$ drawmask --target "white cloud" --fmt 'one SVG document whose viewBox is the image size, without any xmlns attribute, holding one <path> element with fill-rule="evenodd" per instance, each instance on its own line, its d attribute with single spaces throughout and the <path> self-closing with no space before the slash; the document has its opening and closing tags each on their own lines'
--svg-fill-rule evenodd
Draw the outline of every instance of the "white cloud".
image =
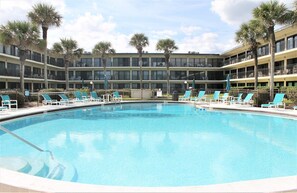
<svg viewBox="0 0 297 193">
<path fill-rule="evenodd" d="M 261 0 L 212 0 L 211 5 L 211 9 L 212 11 L 220 16 L 221 20 L 230 25 L 234 26 L 238 26 L 244 22 L 246 22 L 251 19 L 252 19 L 252 10 L 258 6 L 262 2 L 266 2 L 270 0 L 259 1 Z M 279 2 L 286 4 L 287 8 L 292 8 L 293 2 L 295 0 L 279 0 Z"/>
<path fill-rule="evenodd" d="M 201 36 L 187 37 L 181 41 L 183 42 L 178 44 L 179 50 L 179 52 L 184 52 L 193 51 L 201 53 L 220 53 L 224 50 L 227 50 L 233 47 L 234 47 L 234 41 L 229 39 L 228 43 L 219 41 L 221 40 L 218 34 L 210 32 L 207 32 L 200 35 Z"/>
<path fill-rule="evenodd" d="M 181 26 L 180 30 L 186 35 L 189 36 L 196 32 L 201 30 L 202 28 L 198 26 Z"/>
<path fill-rule="evenodd" d="M 122 34 L 115 34 L 116 23 L 113 22 L 111 18 L 106 19 L 100 14 L 92 14 L 87 12 L 83 15 L 78 17 L 71 21 L 69 21 L 59 28 L 54 29 L 48 31 L 49 47 L 55 42 L 59 42 L 61 37 L 71 38 L 78 41 L 79 47 L 83 48 L 87 51 L 91 51 L 95 44 L 100 41 L 111 41 L 114 47 L 121 42 L 126 41 L 129 37 Z"/>
<path fill-rule="evenodd" d="M 162 30 L 158 31 L 152 31 L 152 34 L 154 38 L 162 39 L 167 38 L 171 38 L 176 35 L 177 35 L 177 32 L 176 31 L 168 30 Z"/>
<path fill-rule="evenodd" d="M 15 1 L 9 0 L 0 0 L 0 13 L 1 11 L 0 23 L 4 25 L 9 21 L 14 20 L 27 20 L 27 16 L 28 12 L 32 10 L 33 5 L 40 3 L 40 0 L 13 0 Z M 43 0 L 42 3 L 47 3 L 54 6 L 58 12 L 63 16 L 66 12 L 66 6 L 64 0 Z"/>
<path fill-rule="evenodd" d="M 258 0 L 213 0 L 211 3 L 211 10 L 220 16 L 221 20 L 230 25 L 234 25 L 236 26 L 241 24 L 242 23 L 247 21 L 252 18 L 252 10 L 259 5 L 260 1 Z"/>
</svg>

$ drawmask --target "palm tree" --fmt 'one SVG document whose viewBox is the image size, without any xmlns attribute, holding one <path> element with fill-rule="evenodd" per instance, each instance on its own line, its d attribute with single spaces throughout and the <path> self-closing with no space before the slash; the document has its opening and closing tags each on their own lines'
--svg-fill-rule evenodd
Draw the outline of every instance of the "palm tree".
<svg viewBox="0 0 297 193">
<path fill-rule="evenodd" d="M 179 48 L 175 45 L 175 41 L 170 39 L 163 39 L 159 40 L 156 46 L 156 49 L 159 51 L 164 51 L 165 61 L 166 66 L 167 70 L 167 94 L 168 96 L 170 92 L 169 75 L 170 77 L 169 70 L 169 61 L 170 57 L 173 52 L 174 51 L 178 49 Z"/>
<path fill-rule="evenodd" d="M 48 76 L 47 69 L 47 32 L 49 27 L 51 26 L 55 26 L 59 27 L 61 24 L 62 16 L 57 12 L 53 6 L 47 4 L 39 3 L 35 5 L 34 5 L 32 11 L 28 13 L 28 16 L 33 23 L 42 27 L 43 37 L 44 42 L 45 40 L 44 59 L 44 74 L 45 84 L 45 88 L 48 89 L 48 81 L 47 74 Z"/>
<path fill-rule="evenodd" d="M 18 52 L 20 61 L 20 89 L 23 94 L 25 90 L 24 85 L 24 69 L 25 61 L 27 57 L 27 52 L 31 49 L 43 49 L 44 44 L 42 40 L 39 37 L 40 32 L 37 26 L 25 21 L 15 21 L 11 22 L 9 21 L 5 27 L 3 24 L 0 28 L 0 40 L 3 44 L 8 45 L 14 45 L 18 48 Z"/>
<path fill-rule="evenodd" d="M 255 66 L 254 67 L 255 83 L 254 87 L 255 91 L 257 89 L 258 81 L 258 48 L 260 44 L 259 39 L 261 39 L 263 38 L 264 28 L 259 20 L 252 20 L 247 23 L 245 23 L 241 25 L 239 30 L 236 33 L 236 39 L 235 37 L 236 42 L 237 42 L 249 47 L 249 48 L 252 52 L 253 57 Z"/>
<path fill-rule="evenodd" d="M 80 58 L 83 53 L 83 49 L 82 48 L 78 48 L 77 41 L 74 40 L 70 38 L 69 39 L 63 38 L 65 39 L 60 39 L 61 42 L 59 43 L 54 43 L 53 45 L 52 52 L 55 54 L 61 55 L 64 57 L 65 67 L 65 72 L 66 86 L 66 90 L 70 89 L 69 88 L 69 80 L 68 71 L 69 63 L 74 61 L 75 60 Z"/>
<path fill-rule="evenodd" d="M 141 99 L 143 98 L 142 87 L 143 89 L 142 80 L 142 62 L 143 64 L 142 58 L 143 52 L 143 48 L 149 45 L 148 37 L 144 34 L 142 33 L 137 33 L 139 34 L 134 34 L 131 39 L 129 43 L 129 44 L 137 49 L 138 54 L 139 58 L 138 57 L 140 70 L 139 76 L 140 74 L 140 83 L 141 95 Z"/>
<path fill-rule="evenodd" d="M 107 59 L 109 56 L 109 54 L 114 54 L 116 52 L 114 48 L 113 50 L 111 43 L 109 42 L 100 42 L 96 44 L 93 49 L 92 52 L 95 55 L 99 55 L 101 58 L 104 70 L 104 76 L 106 80 L 106 63 Z M 106 93 L 106 90 L 105 91 Z"/>
<path fill-rule="evenodd" d="M 275 54 L 275 32 L 274 34 L 275 25 L 280 25 L 287 24 L 293 22 L 293 11 L 289 11 L 286 7 L 286 5 L 282 3 L 280 3 L 276 0 L 270 0 L 269 2 L 265 2 L 261 3 L 258 7 L 253 10 L 253 14 L 256 19 L 260 20 L 267 30 L 267 35 L 270 45 L 271 60 L 270 63 L 270 100 L 273 100 L 274 94 L 274 76 Z"/>
</svg>

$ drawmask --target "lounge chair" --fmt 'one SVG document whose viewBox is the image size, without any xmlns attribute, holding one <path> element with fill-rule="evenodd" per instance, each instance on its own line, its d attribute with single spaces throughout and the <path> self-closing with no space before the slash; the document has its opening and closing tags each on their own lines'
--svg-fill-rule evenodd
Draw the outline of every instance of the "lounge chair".
<svg viewBox="0 0 297 193">
<path fill-rule="evenodd" d="M 102 98 L 100 97 L 98 97 L 97 93 L 95 91 L 91 91 L 93 92 L 90 92 L 91 96 L 90 100 L 93 101 L 98 101 L 98 102 L 102 101 Z"/>
<path fill-rule="evenodd" d="M 294 106 L 293 109 L 296 110 L 297 110 L 297 106 Z"/>
<path fill-rule="evenodd" d="M 243 100 L 243 101 L 237 103 L 244 105 L 247 104 L 251 104 L 252 106 L 253 102 L 252 98 L 254 94 L 255 93 L 248 93 L 244 99 Z"/>
<path fill-rule="evenodd" d="M 273 108 L 278 108 L 280 106 L 284 106 L 285 109 L 285 103 L 284 105 L 283 101 L 285 94 L 283 93 L 277 93 L 274 98 L 273 102 L 269 102 L 268 104 L 261 104 L 261 108 L 267 107 L 268 108 L 275 107 Z"/>
<path fill-rule="evenodd" d="M 219 101 L 220 91 L 215 91 L 213 95 L 213 98 L 209 99 L 209 102 L 215 101 L 213 102 Z"/>
<path fill-rule="evenodd" d="M 114 91 L 116 92 L 113 92 L 112 96 L 112 100 L 115 101 L 122 101 L 122 95 L 120 95 L 118 91 Z"/>
<path fill-rule="evenodd" d="M 191 100 L 197 102 L 203 100 L 201 99 L 205 99 L 205 91 L 199 91 L 198 95 L 196 96 L 198 97 L 192 97 Z"/>
<path fill-rule="evenodd" d="M 18 104 L 17 100 L 11 100 L 9 96 L 10 95 L 1 95 L 2 101 L 2 106 L 7 106 L 9 110 L 10 109 L 11 109 L 13 105 L 16 109 L 18 108 Z"/>
<path fill-rule="evenodd" d="M 8 109 L 6 106 L 0 106 L 0 111 L 4 111 Z"/>
<path fill-rule="evenodd" d="M 229 95 L 229 93 L 224 93 L 222 97 L 219 98 L 219 101 L 223 103 L 227 102 Z"/>
<path fill-rule="evenodd" d="M 77 102 L 87 102 L 88 100 L 89 99 L 83 98 L 83 97 L 81 92 L 79 91 L 75 91 L 74 94 L 76 103 Z"/>
<path fill-rule="evenodd" d="M 81 92 L 82 96 L 82 98 L 89 101 L 91 97 L 89 96 L 88 96 L 87 92 Z"/>
<path fill-rule="evenodd" d="M 59 102 L 61 103 L 59 104 L 65 104 L 66 105 L 70 103 L 73 103 L 73 100 L 69 99 L 65 94 L 59 94 L 60 99 L 61 98 Z"/>
<path fill-rule="evenodd" d="M 232 104 L 241 103 L 242 101 L 242 97 L 243 93 L 238 93 L 238 96 L 237 97 L 233 97 L 230 102 L 230 104 Z"/>
<path fill-rule="evenodd" d="M 56 105 L 60 104 L 59 101 L 51 99 L 51 97 L 47 94 L 41 94 L 41 96 L 42 96 L 44 100 L 42 102 L 43 104 L 48 105 L 48 104 L 52 105 Z"/>
<path fill-rule="evenodd" d="M 191 96 L 191 90 L 187 90 L 184 95 L 185 96 L 180 97 L 179 100 L 180 101 L 189 101 Z"/>
</svg>

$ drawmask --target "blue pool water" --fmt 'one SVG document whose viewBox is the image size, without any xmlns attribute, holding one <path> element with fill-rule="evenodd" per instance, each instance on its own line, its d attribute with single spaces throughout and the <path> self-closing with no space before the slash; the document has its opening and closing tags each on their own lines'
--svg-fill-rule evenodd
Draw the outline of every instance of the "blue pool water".
<svg viewBox="0 0 297 193">
<path fill-rule="evenodd" d="M 248 113 L 227 111 L 200 111 L 190 105 L 149 103 L 151 104 L 126 104 L 111 106 L 104 106 L 63 111 L 50 113 L 28 117 L 2 123 L 2 125 L 42 148 L 51 150 L 54 154 L 56 160 L 73 165 L 77 171 L 77 181 L 82 183 L 123 186 L 184 186 L 205 185 L 277 177 L 297 175 L 297 120 L 264 115 L 257 115 Z M 34 158 L 38 159 L 42 158 L 41 153 L 6 134 L 0 133 L 0 156 Z"/>
</svg>

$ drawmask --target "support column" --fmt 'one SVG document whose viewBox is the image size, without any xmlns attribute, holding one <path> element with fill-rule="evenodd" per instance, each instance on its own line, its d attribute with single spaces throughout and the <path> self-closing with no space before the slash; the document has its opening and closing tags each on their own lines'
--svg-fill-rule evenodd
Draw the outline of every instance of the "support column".
<svg viewBox="0 0 297 193">
<path fill-rule="evenodd" d="M 284 58 L 284 70 L 283 74 L 287 74 L 288 73 L 287 64 L 287 60 L 288 59 Z"/>
</svg>

